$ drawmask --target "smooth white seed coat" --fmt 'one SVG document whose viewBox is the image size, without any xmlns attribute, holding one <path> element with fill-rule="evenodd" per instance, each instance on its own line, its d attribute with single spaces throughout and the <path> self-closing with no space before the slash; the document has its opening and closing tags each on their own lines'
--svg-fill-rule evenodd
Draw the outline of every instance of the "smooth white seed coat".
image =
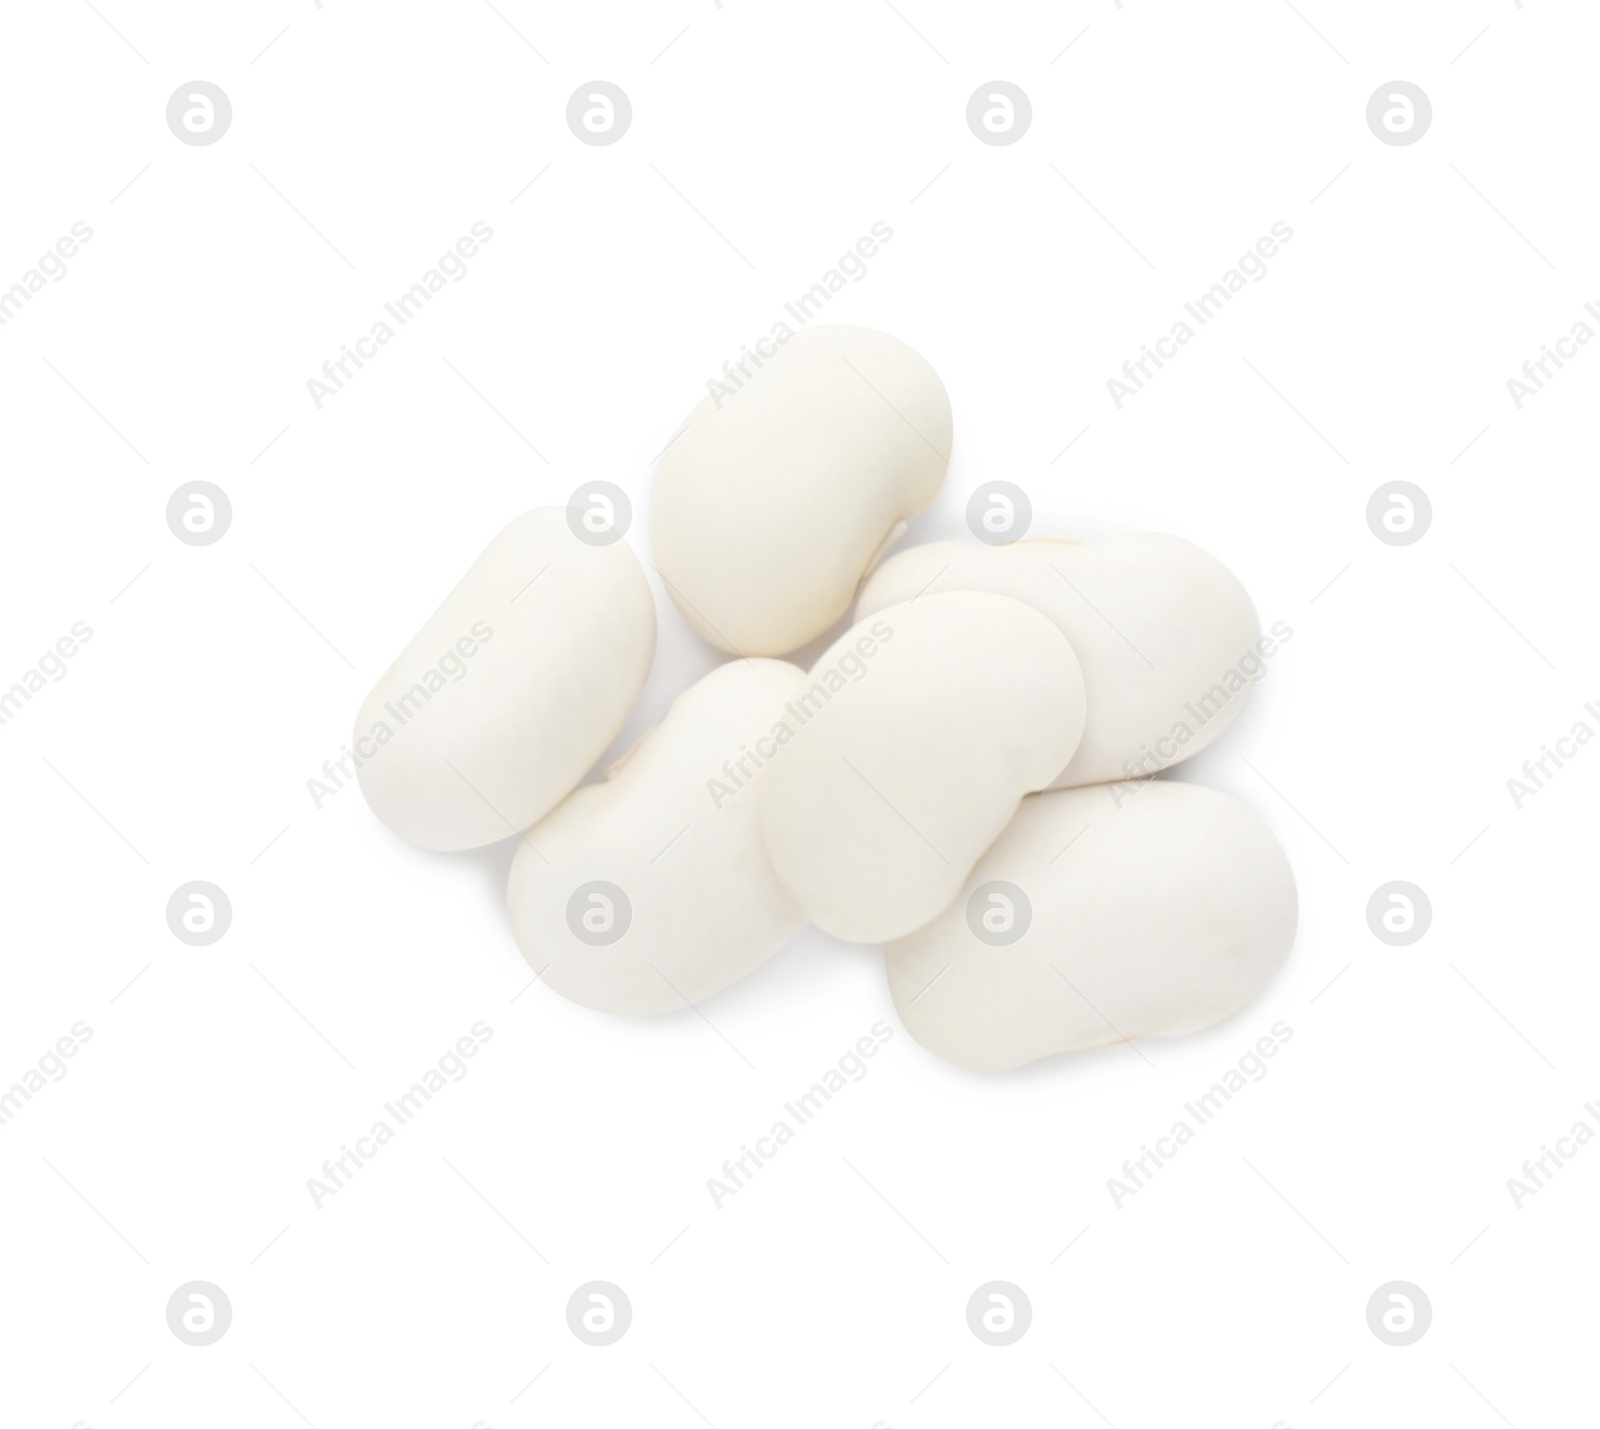
<svg viewBox="0 0 1600 1429">
<path fill-rule="evenodd" d="M 762 808 L 763 833 L 776 871 L 811 920 L 838 937 L 869 943 L 902 936 L 937 916 L 956 894 L 974 862 L 1003 829 L 1025 793 L 1046 787 L 1072 756 L 1084 725 L 1084 681 L 1071 646 L 1051 621 L 1024 603 L 984 592 L 949 592 L 886 608 L 842 636 L 812 667 L 806 692 L 791 706 L 806 717 L 793 743 L 773 765 Z"/>
<path fill-rule="evenodd" d="M 361 788 L 374 813 L 397 834 L 427 849 L 464 850 L 510 837 L 538 821 L 576 785 L 621 729 L 641 688 L 653 655 L 656 629 L 653 598 L 639 562 L 624 540 L 597 546 L 580 541 L 569 527 L 566 507 L 545 507 L 524 513 L 501 530 L 376 684 L 356 717 L 356 735 L 379 747 L 357 770 Z"/>
<path fill-rule="evenodd" d="M 1163 778 L 1130 785 L 1054 791 L 1026 799 L 1014 820 L 973 869 L 958 897 L 935 922 L 885 947 L 888 982 L 897 1011 L 914 1038 L 943 1059 L 973 1071 L 1009 1070 L 1057 1053 L 1103 1046 L 1147 1035 L 1173 1036 L 1209 1027 L 1249 1002 L 1277 972 L 1292 945 L 1297 919 L 1297 893 L 1292 871 L 1275 836 L 1252 810 L 1215 790 Z M 1003 939 L 1025 925 L 1017 940 L 994 946 L 973 925 Z"/>
<path fill-rule="evenodd" d="M 885 561 L 864 586 L 857 608 L 858 621 L 923 591 L 987 590 L 1024 601 L 1050 617 L 1069 639 L 1080 661 L 1089 698 L 1083 742 L 1053 787 L 1069 787 L 1149 775 L 1191 756 L 1213 742 L 1244 709 L 1251 690 L 1267 669 L 1263 655 L 1275 642 L 1258 643 L 1258 618 L 1248 595 L 1228 569 L 1201 548 L 1174 536 L 1155 533 L 1108 535 L 1088 544 L 1040 538 L 997 547 L 946 541 L 909 549 Z"/>
<path fill-rule="evenodd" d="M 948 466 L 952 428 L 948 397 L 933 367 L 900 340 L 870 329 L 836 325 L 801 329 L 731 395 L 708 395 L 694 410 L 661 461 L 652 498 L 652 555 L 670 596 L 695 630 L 722 650 L 745 655 L 782 655 L 823 633 L 846 612 L 862 577 L 904 528 L 904 518 L 930 505 L 940 489 Z"/>
<path fill-rule="evenodd" d="M 553 990 L 591 1009 L 622 1014 L 658 1014 L 697 1004 L 762 964 L 804 925 L 804 917 L 772 871 L 761 836 L 758 811 L 769 764 L 786 756 L 783 707 L 804 685 L 804 671 L 783 661 L 756 659 L 723 664 L 680 695 L 662 721 L 609 770 L 606 782 L 581 786 L 527 833 L 513 863 L 506 898 L 513 930 L 528 963 Z M 586 941 L 576 932 L 586 915 L 603 928 L 596 941 Z M 621 890 L 626 905 L 607 889 L 581 892 L 596 882 Z"/>
</svg>

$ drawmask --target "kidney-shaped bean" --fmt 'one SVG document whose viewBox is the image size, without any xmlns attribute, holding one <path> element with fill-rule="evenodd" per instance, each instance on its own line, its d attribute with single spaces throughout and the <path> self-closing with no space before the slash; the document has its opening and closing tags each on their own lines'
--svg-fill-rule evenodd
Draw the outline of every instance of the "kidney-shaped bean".
<svg viewBox="0 0 1600 1429">
<path fill-rule="evenodd" d="M 1071 646 L 1051 621 L 1022 602 L 980 591 L 932 594 L 882 610 L 841 637 L 811 669 L 806 689 L 787 706 L 797 737 L 773 764 L 762 808 L 763 833 L 775 868 L 809 918 L 838 937 L 868 942 L 901 936 L 935 917 L 956 894 L 969 869 L 1009 820 L 1023 795 L 1046 786 L 1072 756 L 1085 718 L 1083 679 Z"/>
<path fill-rule="evenodd" d="M 566 507 L 529 510 L 502 529 L 376 684 L 356 717 L 359 783 L 373 812 L 396 833 L 425 848 L 460 851 L 516 834 L 538 820 L 577 784 L 621 728 L 645 679 L 655 647 L 654 601 L 638 560 L 621 538 L 598 544 L 575 533 Z"/>
<path fill-rule="evenodd" d="M 784 662 L 759 658 L 721 665 L 677 698 L 663 721 L 610 770 L 606 782 L 581 786 L 526 834 L 512 866 L 506 901 L 515 936 L 528 962 L 555 991 L 586 1006 L 611 1013 L 653 1014 L 694 1005 L 759 966 L 804 925 L 804 917 L 771 869 L 761 837 L 758 812 L 768 765 L 789 741 L 783 709 L 804 684 L 804 672 Z"/>
<path fill-rule="evenodd" d="M 938 374 L 914 350 L 887 334 L 850 325 L 803 328 L 743 377 L 701 400 L 662 459 L 653 490 L 652 555 L 674 602 L 699 634 L 723 650 L 748 655 L 782 655 L 821 634 L 846 612 L 864 573 L 904 528 L 903 518 L 930 505 L 941 487 L 949 461 L 952 413 Z"/>
<path fill-rule="evenodd" d="M 1177 1035 L 1209 1027 L 1253 999 L 1286 959 L 1297 924 L 1297 893 L 1292 871 L 1277 839 L 1254 812 L 1221 792 L 1158 778 L 1136 784 L 1053 791 L 1025 799 L 1015 818 L 973 869 L 959 895 L 937 920 L 885 948 L 889 986 L 898 1012 L 915 1039 L 942 1058 L 970 1070 L 1013 1069 L 1047 1056 L 1154 1035 Z"/>
<path fill-rule="evenodd" d="M 903 551 L 885 562 L 864 586 L 857 609 L 858 620 L 923 591 L 987 590 L 1022 600 L 1049 616 L 1070 640 L 1082 666 L 1089 703 L 1082 743 L 1054 787 L 1066 787 L 1147 776 L 1205 749 L 1239 715 L 1289 629 L 1280 623 L 1269 636 L 1259 636 L 1256 612 L 1240 582 L 1216 558 L 1181 538 L 1155 533 L 1110 535 L 1090 543 L 1040 538 L 1000 547 L 941 542 Z"/>
</svg>

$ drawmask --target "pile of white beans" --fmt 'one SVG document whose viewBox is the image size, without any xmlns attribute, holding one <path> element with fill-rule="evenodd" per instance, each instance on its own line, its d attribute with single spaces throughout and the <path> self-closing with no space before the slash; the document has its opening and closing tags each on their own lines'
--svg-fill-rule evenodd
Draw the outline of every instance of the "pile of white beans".
<svg viewBox="0 0 1600 1429">
<path fill-rule="evenodd" d="M 517 943 L 547 986 L 590 1009 L 659 1014 L 697 1003 L 762 965 L 809 921 L 844 940 L 883 944 L 891 998 L 915 1039 L 962 1068 L 1003 1071 L 1061 1052 L 1202 1029 L 1242 1007 L 1287 957 L 1298 915 L 1294 878 L 1280 845 L 1251 809 L 1193 783 L 1130 777 L 1199 752 L 1247 702 L 1246 682 L 1199 729 L 1185 711 L 1264 645 L 1249 595 L 1218 561 L 1180 538 L 1154 534 L 925 545 L 882 560 L 913 514 L 932 504 L 946 476 L 953 424 L 945 388 L 929 364 L 899 340 L 865 328 L 829 326 L 802 330 L 733 395 L 700 403 L 660 463 L 651 510 L 652 557 L 665 589 L 690 626 L 732 658 L 679 695 L 663 720 L 594 783 L 581 783 L 628 718 L 653 660 L 657 616 L 643 567 L 623 538 L 595 541 L 568 507 L 533 509 L 502 530 L 373 689 L 356 722 L 363 734 L 397 707 L 407 721 L 359 772 L 369 806 L 394 831 L 426 849 L 463 850 L 518 836 L 506 902 Z M 856 600 L 855 623 L 806 671 L 779 658 L 830 630 Z M 475 635 L 468 677 L 441 679 L 440 653 Z"/>
</svg>

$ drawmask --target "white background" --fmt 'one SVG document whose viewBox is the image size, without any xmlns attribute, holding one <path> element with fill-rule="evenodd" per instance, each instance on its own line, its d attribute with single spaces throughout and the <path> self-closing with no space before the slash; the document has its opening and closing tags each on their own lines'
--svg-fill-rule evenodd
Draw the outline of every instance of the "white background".
<svg viewBox="0 0 1600 1429">
<path fill-rule="evenodd" d="M 1543 1425 L 1591 1419 L 1597 1144 L 1517 1209 L 1505 1183 L 1600 1097 L 1593 1033 L 1593 745 L 1518 811 L 1505 782 L 1596 700 L 1592 406 L 1600 353 L 1587 349 L 1518 411 L 1504 384 L 1599 299 L 1593 68 L 1600 22 L 1578 2 L 945 5 L 933 0 L 591 6 L 63 2 L 6 10 L 3 285 L 82 220 L 95 236 L 0 333 L 6 519 L 0 525 L 0 683 L 9 686 L 80 619 L 95 635 L 0 734 L 7 897 L 0 1082 L 8 1085 L 80 1019 L 94 1038 L 1 1132 L 3 1421 L 21 1426 L 924 1425 Z M 305 782 L 341 750 L 364 692 L 499 527 L 597 477 L 630 492 L 643 556 L 651 463 L 706 383 L 880 219 L 895 235 L 827 314 L 900 335 L 939 369 L 956 412 L 947 488 L 908 540 L 962 535 L 968 493 L 999 477 L 1031 493 L 1037 534 L 1164 529 L 1214 551 L 1293 635 L 1228 737 L 1180 772 L 1256 807 L 1290 851 L 1302 926 L 1286 968 L 1254 1004 L 1207 1034 L 1066 1058 L 992 1079 L 947 1068 L 897 1029 L 878 954 L 810 932 L 704 1009 L 641 1024 L 587 1013 L 530 981 L 500 909 L 510 845 L 453 858 L 410 850 L 349 789 L 315 809 Z M 743 1191 L 714 1209 L 705 1182 L 879 1019 L 897 1030 L 878 1058 Z M 1115 1209 L 1105 1184 L 1277 1020 L 1293 1042 L 1147 1189 Z M 1119 412 L 1105 383 L 1280 219 L 1295 235 L 1250 288 Z M 305 1183 L 479 1019 L 493 1041 L 347 1188 L 315 1208 Z M 319 411 L 305 385 L 479 219 L 494 230 L 469 270 Z M 625 746 L 714 661 L 657 587 L 660 647 Z M 620 143 L 587 148 L 565 126 L 566 97 L 595 77 L 623 86 L 635 115 Z M 1012 147 L 980 145 L 963 117 L 974 88 L 1004 77 L 1032 97 L 1033 127 Z M 967 1296 L 993 1278 L 1022 1286 L 1035 1318 L 1018 1345 L 991 1349 L 966 1328 Z M 198 478 L 228 491 L 234 523 L 213 547 L 181 545 L 164 523 L 169 493 Z M 1398 477 L 1430 493 L 1434 524 L 1414 546 L 1387 547 L 1365 525 L 1368 495 Z M 1367 930 L 1366 899 L 1392 878 L 1422 885 L 1435 911 L 1421 942 L 1391 949 Z M 635 1317 L 620 1343 L 597 1350 L 568 1332 L 567 1296 L 594 1278 L 623 1286 Z M 167 931 L 167 897 L 193 878 L 225 888 L 234 922 L 219 944 L 189 948 Z M 220 143 L 186 147 L 165 126 L 168 95 L 196 77 L 223 87 L 235 114 Z M 1433 126 L 1413 147 L 1380 144 L 1364 122 L 1369 94 L 1398 77 L 1428 92 Z M 194 1278 L 224 1287 L 235 1316 L 222 1341 L 193 1349 L 166 1328 L 167 1297 Z M 1426 1290 L 1433 1327 L 1408 1349 L 1380 1344 L 1364 1319 L 1371 1291 L 1400 1278 Z"/>
</svg>

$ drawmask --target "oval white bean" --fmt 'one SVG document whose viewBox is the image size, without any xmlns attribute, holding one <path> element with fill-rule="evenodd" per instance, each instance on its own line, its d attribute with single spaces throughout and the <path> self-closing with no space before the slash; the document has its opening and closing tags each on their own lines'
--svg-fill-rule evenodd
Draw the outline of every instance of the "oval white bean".
<svg viewBox="0 0 1600 1429">
<path fill-rule="evenodd" d="M 1070 640 L 1082 666 L 1088 698 L 1088 718 L 1078 751 L 1052 787 L 1068 787 L 1150 775 L 1204 749 L 1238 716 L 1288 627 L 1274 626 L 1274 636 L 1258 638 L 1257 613 L 1241 584 L 1217 559 L 1185 540 L 1156 532 L 1106 536 L 1087 545 L 1068 540 L 1036 539 L 993 547 L 946 541 L 909 549 L 888 560 L 864 586 L 857 609 L 858 620 L 923 591 L 988 590 L 1024 601 L 1050 617 Z"/>
<path fill-rule="evenodd" d="M 936 921 L 885 949 L 889 986 L 900 1016 L 917 1041 L 947 1061 L 972 1070 L 1005 1071 L 1057 1053 L 1103 1046 L 1147 1035 L 1173 1036 L 1210 1026 L 1246 1004 L 1266 985 L 1287 956 L 1298 920 L 1294 874 L 1276 838 L 1252 810 L 1216 791 L 1175 781 L 1151 780 L 1134 785 L 1054 791 L 1026 799 L 1014 820 L 973 869 L 958 897 Z"/>
<path fill-rule="evenodd" d="M 916 352 L 895 338 L 870 329 L 838 325 L 801 329 L 736 388 L 702 399 L 662 460 L 652 495 L 652 550 L 667 590 L 689 623 L 706 639 L 726 651 L 748 655 L 783 655 L 819 635 L 845 613 L 863 575 L 904 528 L 903 518 L 930 505 L 943 483 L 950 452 L 952 414 L 938 374 Z"/>
<path fill-rule="evenodd" d="M 564 506 L 529 510 L 504 527 L 376 684 L 356 717 L 356 749 L 370 751 L 357 770 L 361 789 L 376 815 L 395 832 L 426 849 L 461 850 L 496 842 L 534 824 L 575 786 L 620 730 L 647 675 L 655 643 L 654 603 L 641 566 L 624 540 L 592 545 L 573 534 Z"/>
<path fill-rule="evenodd" d="M 526 834 L 511 869 L 506 903 L 515 935 L 527 961 L 555 991 L 589 1008 L 621 1014 L 661 1014 L 701 1001 L 759 966 L 803 926 L 805 919 L 770 867 L 760 832 L 758 811 L 767 764 L 791 738 L 782 708 L 805 685 L 804 671 L 783 661 L 734 661 L 717 668 L 678 697 L 663 720 L 608 772 L 607 782 L 580 787 Z"/>
<path fill-rule="evenodd" d="M 1024 793 L 1042 788 L 1062 769 L 1077 745 L 1085 717 L 1083 677 L 1071 648 L 1056 626 L 1029 605 L 990 593 L 953 591 L 890 607 L 853 628 L 820 657 L 788 713 L 797 725 L 794 743 L 773 763 L 762 808 L 763 833 L 776 870 L 811 921 L 839 937 L 870 943 L 902 935 L 934 918 L 956 894 L 970 867 L 1009 821 Z"/>
</svg>

